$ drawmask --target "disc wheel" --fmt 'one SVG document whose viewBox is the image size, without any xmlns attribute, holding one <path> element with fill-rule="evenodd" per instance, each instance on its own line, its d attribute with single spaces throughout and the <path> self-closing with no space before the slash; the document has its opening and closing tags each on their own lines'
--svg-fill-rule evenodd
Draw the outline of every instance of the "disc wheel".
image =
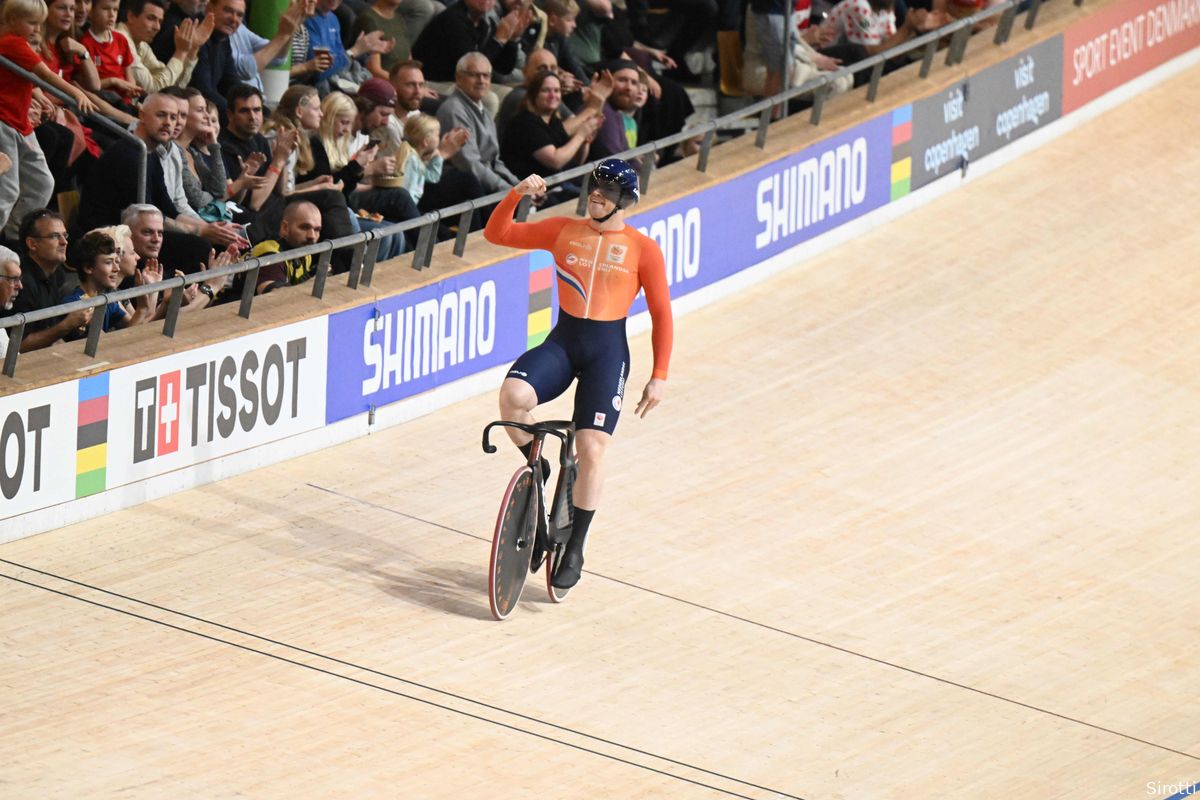
<svg viewBox="0 0 1200 800">
<path fill-rule="evenodd" d="M 505 620 L 516 607 L 528 576 L 536 528 L 537 510 L 534 494 L 532 470 L 527 466 L 515 473 L 509 484 L 500 506 L 492 545 L 489 572 L 489 602 L 492 615 L 498 620 Z"/>
</svg>

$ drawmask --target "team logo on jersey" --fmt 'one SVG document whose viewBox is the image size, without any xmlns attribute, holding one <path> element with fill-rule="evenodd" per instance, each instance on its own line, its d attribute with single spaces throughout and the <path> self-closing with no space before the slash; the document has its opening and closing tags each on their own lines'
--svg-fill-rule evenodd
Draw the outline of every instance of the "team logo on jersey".
<svg viewBox="0 0 1200 800">
<path fill-rule="evenodd" d="M 622 406 L 622 397 L 619 395 L 615 395 L 612 399 L 612 405 L 614 409 L 619 412 Z"/>
<path fill-rule="evenodd" d="M 564 259 L 565 263 L 569 266 L 575 266 L 578 262 L 578 257 L 572 253 L 568 253 Z"/>
<path fill-rule="evenodd" d="M 614 264 L 623 264 L 628 250 L 628 246 L 616 244 L 611 244 L 608 249 L 606 260 Z"/>
<path fill-rule="evenodd" d="M 594 425 L 598 426 L 602 426 L 605 424 L 606 414 L 598 412 L 594 416 Z"/>
</svg>

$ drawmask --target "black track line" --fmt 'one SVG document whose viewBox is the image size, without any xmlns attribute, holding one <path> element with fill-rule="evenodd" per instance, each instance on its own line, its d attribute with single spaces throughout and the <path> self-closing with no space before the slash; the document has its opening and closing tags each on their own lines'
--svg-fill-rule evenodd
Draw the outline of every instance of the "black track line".
<svg viewBox="0 0 1200 800">
<path fill-rule="evenodd" d="M 617 578 L 588 570 L 583 570 L 586 574 L 720 616 L 865 660 L 1006 703 L 1194 760 L 1200 761 L 1200 756 L 1140 738 L 983 689 L 925 672 L 765 623 Z M 490 542 L 490 539 L 387 507 L 376 503 L 308 482 L 309 487 L 361 504 L 475 539 Z"/>
<path fill-rule="evenodd" d="M 293 645 L 180 611 L 5 559 L 0 558 L 0 563 L 35 573 L 214 627 L 232 632 L 324 660 L 498 712 L 641 755 L 792 800 L 805 800 L 799 796 L 756 784 L 677 760 L 497 706 L 348 661 Z M 522 728 L 324 669 L 204 633 L 195 631 L 9 575 L 0 572 L 0 577 L 142 620 L 281 661 L 456 713 L 477 720 L 486 722 L 662 775 L 735 797 L 754 800 L 743 795 L 668 772 Z"/>
</svg>

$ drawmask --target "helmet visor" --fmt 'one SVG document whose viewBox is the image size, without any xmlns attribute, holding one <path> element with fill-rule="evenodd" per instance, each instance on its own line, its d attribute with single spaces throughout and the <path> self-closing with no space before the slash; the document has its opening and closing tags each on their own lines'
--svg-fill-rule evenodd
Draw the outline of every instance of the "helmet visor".
<svg viewBox="0 0 1200 800">
<path fill-rule="evenodd" d="M 600 176 L 592 175 L 591 190 L 598 191 L 608 200 L 616 205 L 618 209 L 625 209 L 637 202 L 637 195 L 623 186 L 619 180 L 608 176 Z"/>
</svg>

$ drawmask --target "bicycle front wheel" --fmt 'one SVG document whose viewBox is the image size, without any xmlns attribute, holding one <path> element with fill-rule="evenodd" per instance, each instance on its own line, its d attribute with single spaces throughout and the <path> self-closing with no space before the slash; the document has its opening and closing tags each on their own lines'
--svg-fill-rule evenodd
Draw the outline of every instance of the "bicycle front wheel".
<svg viewBox="0 0 1200 800">
<path fill-rule="evenodd" d="M 498 620 L 505 620 L 516 607 L 528 576 L 536 531 L 537 510 L 537 497 L 534 489 L 532 468 L 525 466 L 516 472 L 510 481 L 499 509 L 492 545 L 489 572 L 489 602 L 492 615 Z"/>
</svg>

